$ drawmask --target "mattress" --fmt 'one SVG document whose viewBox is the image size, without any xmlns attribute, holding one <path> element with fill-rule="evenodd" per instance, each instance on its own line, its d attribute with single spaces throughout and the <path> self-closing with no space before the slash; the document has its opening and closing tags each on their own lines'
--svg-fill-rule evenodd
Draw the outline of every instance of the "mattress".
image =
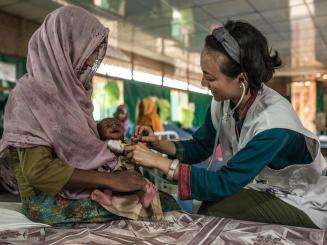
<svg viewBox="0 0 327 245">
<path fill-rule="evenodd" d="M 326 231 L 321 230 L 269 224 L 205 216 L 179 212 L 167 212 L 164 220 L 155 222 L 147 222 L 127 220 L 122 220 L 101 224 L 89 224 L 79 225 L 71 229 L 59 229 L 51 227 L 46 227 L 42 224 L 25 227 L 14 228 L 13 226 L 8 226 L 8 229 L 0 231 L 0 243 L 3 242 L 7 244 L 192 244 L 196 245 L 201 244 L 306 244 L 315 244 L 319 245 L 327 244 L 327 237 Z"/>
</svg>

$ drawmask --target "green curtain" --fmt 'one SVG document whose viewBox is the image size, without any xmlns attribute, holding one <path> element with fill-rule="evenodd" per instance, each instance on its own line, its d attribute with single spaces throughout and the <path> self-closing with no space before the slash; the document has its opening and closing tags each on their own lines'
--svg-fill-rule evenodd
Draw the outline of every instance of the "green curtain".
<svg viewBox="0 0 327 245">
<path fill-rule="evenodd" d="M 317 114 L 319 112 L 324 112 L 324 88 L 323 83 L 319 82 L 317 82 L 317 93 L 316 106 L 316 110 Z"/>
<path fill-rule="evenodd" d="M 127 105 L 129 109 L 130 117 L 131 120 L 134 124 L 136 120 L 136 107 L 138 102 L 142 99 L 149 96 L 154 96 L 158 98 L 162 98 L 166 99 L 170 102 L 170 89 L 162 86 L 150 84 L 139 82 L 124 80 L 124 99 L 125 105 Z"/>
<path fill-rule="evenodd" d="M 14 64 L 15 64 L 16 68 L 16 79 L 20 78 L 20 77 L 26 73 L 26 58 L 19 58 L 17 57 L 0 54 L 0 61 L 3 62 Z M 4 110 L 9 94 L 7 93 L 0 92 L 0 137 L 2 136 L 3 132 L 3 118 Z M 11 82 L 9 84 L 10 87 L 14 87 L 15 83 Z M 3 86 L 3 80 L 0 80 L 0 82 Z"/>
<path fill-rule="evenodd" d="M 26 58 L 19 58 L 17 57 L 0 54 L 0 61 L 3 62 L 8 63 L 15 64 L 16 70 L 16 79 L 18 79 L 23 76 L 26 72 Z M 8 97 L 8 94 L 6 93 L 0 92 L 0 101 L 1 99 L 0 106 L 0 110 L 2 110 L 4 109 L 4 105 L 3 101 Z M 6 86 L 14 87 L 16 83 L 8 81 L 9 82 Z M 1 84 L 4 85 L 4 82 L 8 82 L 6 81 L 0 80 Z"/>
<path fill-rule="evenodd" d="M 134 124 L 136 120 L 136 107 L 138 102 L 142 99 L 149 96 L 154 96 L 160 98 L 166 99 L 170 101 L 170 89 L 166 87 L 144 83 L 127 80 L 124 80 L 124 100 L 129 109 L 130 115 L 130 119 Z M 193 92 L 188 92 L 189 102 L 194 103 L 195 105 L 195 110 L 193 124 L 196 127 L 201 126 L 204 121 L 207 110 L 210 105 L 212 97 L 208 95 L 201 94 Z"/>
<path fill-rule="evenodd" d="M 16 78 L 18 79 L 27 72 L 26 69 L 26 58 L 22 58 L 11 56 L 0 54 L 0 61 L 5 62 L 12 63 L 16 64 Z"/>
<path fill-rule="evenodd" d="M 211 96 L 197 93 L 188 91 L 189 98 L 189 102 L 195 104 L 195 110 L 193 124 L 194 127 L 198 127 L 201 126 L 205 119 L 206 113 L 210 105 L 212 98 Z"/>
</svg>

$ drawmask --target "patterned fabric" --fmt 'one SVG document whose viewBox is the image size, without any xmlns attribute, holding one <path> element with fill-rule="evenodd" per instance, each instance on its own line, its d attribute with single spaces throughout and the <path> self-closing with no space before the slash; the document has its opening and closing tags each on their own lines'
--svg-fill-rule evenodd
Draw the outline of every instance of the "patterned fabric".
<svg viewBox="0 0 327 245">
<path fill-rule="evenodd" d="M 22 200 L 22 213 L 28 217 L 31 221 L 49 224 L 54 226 L 65 227 L 69 227 L 81 223 L 93 223 L 106 222 L 117 219 L 120 219 L 120 217 L 110 213 L 95 202 L 89 199 L 75 200 L 67 199 L 62 197 L 58 195 L 54 197 L 49 196 L 43 192 L 38 194 Z"/>
<path fill-rule="evenodd" d="M 32 244 L 36 243 L 49 244 L 159 244 L 188 244 L 192 245 L 205 244 L 217 244 L 221 245 L 228 244 L 260 245 L 304 244 L 309 244 L 322 245 L 327 244 L 327 231 L 289 226 L 284 226 L 220 218 L 209 217 L 177 212 L 170 212 L 165 214 L 165 219 L 157 222 L 148 222 L 125 220 L 114 221 L 104 224 L 91 224 L 78 226 L 73 229 L 58 229 L 54 228 L 15 230 L 0 231 L 0 243 L 11 244 Z"/>
<path fill-rule="evenodd" d="M 191 189 L 190 170 L 190 166 L 185 164 L 181 164 L 179 170 L 179 175 L 178 188 L 179 198 L 182 200 L 187 200 L 191 199 Z"/>
<path fill-rule="evenodd" d="M 22 213 L 28 217 L 31 221 L 49 224 L 54 226 L 63 227 L 70 227 L 77 224 L 84 223 L 98 223 L 107 222 L 113 220 L 122 219 L 120 216 L 110 213 L 97 203 L 89 199 L 73 200 L 64 198 L 58 195 L 54 197 L 52 197 L 44 193 L 38 193 L 38 194 L 22 200 Z M 159 193 L 162 210 L 164 212 L 176 210 L 180 210 L 180 208 L 174 199 L 166 193 L 161 192 Z"/>
</svg>

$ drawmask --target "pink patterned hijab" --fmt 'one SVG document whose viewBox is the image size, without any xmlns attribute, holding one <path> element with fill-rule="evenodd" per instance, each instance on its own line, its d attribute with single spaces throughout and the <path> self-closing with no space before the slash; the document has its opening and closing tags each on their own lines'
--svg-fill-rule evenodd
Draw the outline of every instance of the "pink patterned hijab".
<svg viewBox="0 0 327 245">
<path fill-rule="evenodd" d="M 116 157 L 107 148 L 106 142 L 100 141 L 95 121 L 92 115 L 93 107 L 91 100 L 92 88 L 90 81 L 106 52 L 108 31 L 93 15 L 80 7 L 72 6 L 65 6 L 54 11 L 47 16 L 41 26 L 32 36 L 28 45 L 27 68 L 27 74 L 20 78 L 10 96 L 5 109 L 4 124 L 4 132 L 0 147 L 0 153 L 4 154 L 9 146 L 25 148 L 40 145 L 52 147 L 60 159 L 79 169 L 96 169 L 105 164 L 114 167 L 116 163 Z M 98 52 L 97 60 L 92 67 L 83 68 L 85 61 L 97 48 Z"/>
</svg>

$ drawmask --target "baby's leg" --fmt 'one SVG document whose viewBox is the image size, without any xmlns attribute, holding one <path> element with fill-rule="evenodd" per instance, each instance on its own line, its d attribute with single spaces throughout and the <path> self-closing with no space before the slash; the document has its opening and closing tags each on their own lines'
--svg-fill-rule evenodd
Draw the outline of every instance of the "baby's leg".
<svg viewBox="0 0 327 245">
<path fill-rule="evenodd" d="M 142 192 L 138 192 L 137 195 L 139 196 L 140 202 L 144 208 L 148 208 L 149 207 L 157 192 L 157 188 L 156 187 L 153 183 L 149 182 L 144 186 L 144 188 Z"/>
<path fill-rule="evenodd" d="M 106 189 L 102 191 L 96 189 L 96 190 L 93 191 L 91 195 L 91 199 L 99 203 L 99 204 L 108 206 L 112 204 L 112 191 L 110 189 Z"/>
</svg>

